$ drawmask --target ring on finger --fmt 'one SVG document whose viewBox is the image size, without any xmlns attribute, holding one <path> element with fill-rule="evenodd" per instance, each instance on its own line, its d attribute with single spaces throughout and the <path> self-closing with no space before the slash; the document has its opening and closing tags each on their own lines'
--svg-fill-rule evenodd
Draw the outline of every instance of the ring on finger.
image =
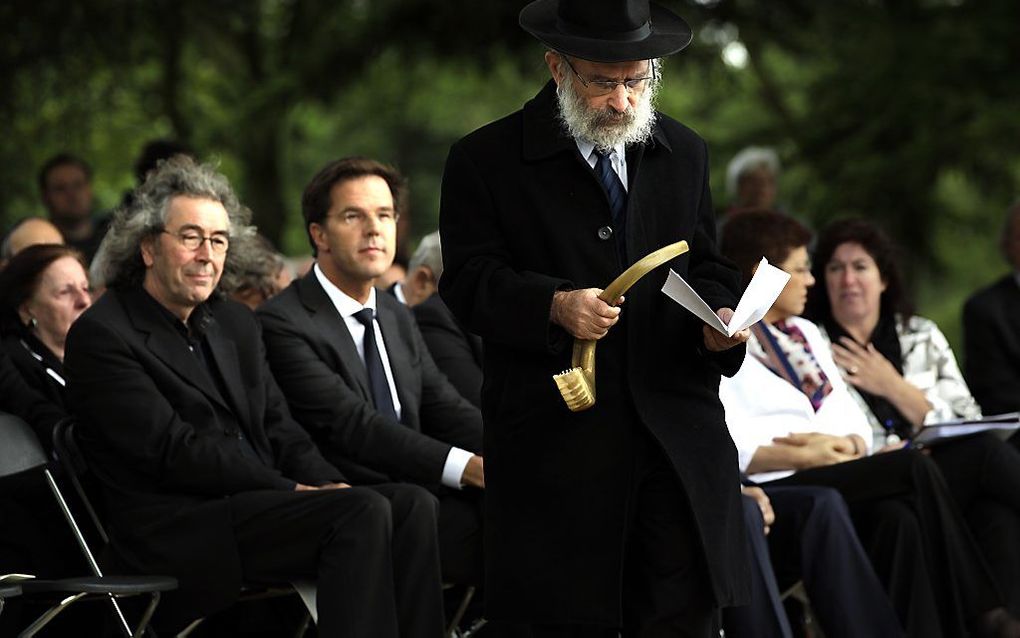
<svg viewBox="0 0 1020 638">
<path fill-rule="evenodd" d="M 852 375 L 856 375 L 857 374 L 859 370 L 858 366 L 854 365 L 848 369 L 848 374 Z"/>
</svg>

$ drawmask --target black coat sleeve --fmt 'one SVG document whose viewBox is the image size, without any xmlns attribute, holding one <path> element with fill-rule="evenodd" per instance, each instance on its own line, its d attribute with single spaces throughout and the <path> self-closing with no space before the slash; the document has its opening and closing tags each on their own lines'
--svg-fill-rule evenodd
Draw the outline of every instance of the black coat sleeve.
<svg viewBox="0 0 1020 638">
<path fill-rule="evenodd" d="M 561 351 L 573 342 L 568 332 L 549 321 L 553 295 L 556 291 L 575 288 L 570 280 L 515 268 L 491 194 L 472 159 L 459 143 L 451 147 L 443 176 L 440 212 L 440 225 L 443 242 L 444 271 L 439 283 L 440 294 L 455 315 L 461 319 L 469 330 L 486 340 L 526 351 L 544 353 Z"/>
<path fill-rule="evenodd" d="M 1017 393 L 1020 388 L 1020 362 L 1011 359 L 1012 352 L 1002 345 L 1010 340 L 1003 332 L 1003 320 L 990 304 L 994 299 L 987 295 L 969 300 L 964 306 L 963 319 L 966 382 L 985 415 L 1010 412 L 1020 409 L 1020 398 Z M 1011 321 L 1017 321 L 1018 317 L 1012 317 Z"/>
</svg>

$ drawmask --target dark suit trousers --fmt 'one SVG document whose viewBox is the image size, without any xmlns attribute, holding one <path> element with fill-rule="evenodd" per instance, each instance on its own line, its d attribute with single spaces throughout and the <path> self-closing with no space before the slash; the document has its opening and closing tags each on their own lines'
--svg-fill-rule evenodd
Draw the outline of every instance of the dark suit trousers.
<svg viewBox="0 0 1020 638">
<path fill-rule="evenodd" d="M 439 507 L 434 496 L 418 486 L 385 484 L 372 487 L 304 492 L 258 491 L 239 494 L 230 499 L 244 579 L 253 583 L 277 583 L 294 579 L 317 580 L 318 636 L 333 638 L 437 638 L 443 634 L 443 613 L 436 528 Z"/>
<path fill-rule="evenodd" d="M 506 623 L 494 623 L 486 628 L 486 634 L 498 638 L 695 638 L 708 638 L 716 631 L 718 622 L 715 604 L 687 496 L 673 468 L 656 441 L 639 426 L 635 428 L 632 472 L 628 479 L 630 487 L 622 589 L 623 629 L 592 626 L 564 625 L 514 625 Z M 739 487 L 735 477 L 733 490 Z"/>
<path fill-rule="evenodd" d="M 968 523 L 1004 597 L 1005 604 L 1015 615 L 1020 613 L 1020 515 L 1020 453 L 1011 445 L 988 433 L 984 433 L 947 442 L 931 448 L 931 457 L 937 464 Z"/>
<path fill-rule="evenodd" d="M 769 545 L 763 532 L 764 520 L 756 501 L 748 496 L 742 496 L 742 503 L 751 559 L 751 599 L 748 605 L 723 609 L 722 622 L 727 638 L 792 638 L 792 631 L 780 598 L 779 590 L 770 556 Z M 772 505 L 778 519 L 779 513 Z"/>
<path fill-rule="evenodd" d="M 846 506 L 838 492 L 829 488 L 807 486 L 785 487 L 772 486 L 765 489 L 776 517 L 766 541 L 762 528 L 763 522 L 757 503 L 745 496 L 745 515 L 753 558 L 752 601 L 750 606 L 724 609 L 724 626 L 728 636 L 741 637 L 781 638 L 792 635 L 778 592 L 802 580 L 813 610 L 825 635 L 834 638 L 868 636 L 873 638 L 903 636 L 903 630 L 855 532 Z"/>
<path fill-rule="evenodd" d="M 928 457 L 913 449 L 879 454 L 858 460 L 806 470 L 765 485 L 767 489 L 774 485 L 822 485 L 836 488 L 845 499 L 859 536 L 909 636 L 950 637 L 967 635 L 969 627 L 980 614 L 1002 604 L 991 575 L 936 464 Z"/>
<path fill-rule="evenodd" d="M 445 488 L 441 488 L 439 495 L 439 545 L 443 582 L 479 586 L 483 584 L 484 566 L 482 517 L 483 491 L 471 488 L 465 488 L 460 491 Z"/>
</svg>

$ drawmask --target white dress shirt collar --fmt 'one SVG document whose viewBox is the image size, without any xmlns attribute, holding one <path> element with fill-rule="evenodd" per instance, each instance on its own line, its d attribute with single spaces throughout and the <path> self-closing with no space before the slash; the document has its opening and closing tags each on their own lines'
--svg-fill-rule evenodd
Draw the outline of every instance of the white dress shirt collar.
<svg viewBox="0 0 1020 638">
<path fill-rule="evenodd" d="M 337 310 L 344 319 L 352 316 L 364 308 L 372 308 L 375 313 L 376 310 L 376 290 L 374 287 L 370 288 L 368 300 L 363 304 L 346 294 L 332 282 L 328 278 L 322 271 L 317 263 L 313 265 L 313 271 L 318 281 Z"/>
</svg>

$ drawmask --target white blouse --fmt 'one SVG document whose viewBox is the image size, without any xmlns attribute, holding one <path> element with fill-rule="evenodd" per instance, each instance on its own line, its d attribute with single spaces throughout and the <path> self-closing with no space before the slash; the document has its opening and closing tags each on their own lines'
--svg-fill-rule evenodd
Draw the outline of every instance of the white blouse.
<svg viewBox="0 0 1020 638">
<path fill-rule="evenodd" d="M 825 398 L 819 411 L 815 412 L 807 396 L 798 389 L 776 374 L 750 354 L 745 355 L 744 364 L 733 378 L 723 378 L 720 385 L 720 397 L 725 408 L 727 425 L 738 452 L 740 470 L 745 472 L 759 446 L 772 445 L 772 438 L 795 433 L 817 432 L 839 436 L 857 434 L 867 441 L 871 452 L 871 430 L 866 416 L 851 396 L 832 357 L 828 343 L 823 339 L 816 325 L 805 319 L 797 317 L 787 320 L 802 331 L 817 360 L 832 384 L 832 392 Z M 761 482 L 780 478 L 793 474 L 792 470 L 759 473 L 751 476 L 753 480 Z"/>
</svg>

